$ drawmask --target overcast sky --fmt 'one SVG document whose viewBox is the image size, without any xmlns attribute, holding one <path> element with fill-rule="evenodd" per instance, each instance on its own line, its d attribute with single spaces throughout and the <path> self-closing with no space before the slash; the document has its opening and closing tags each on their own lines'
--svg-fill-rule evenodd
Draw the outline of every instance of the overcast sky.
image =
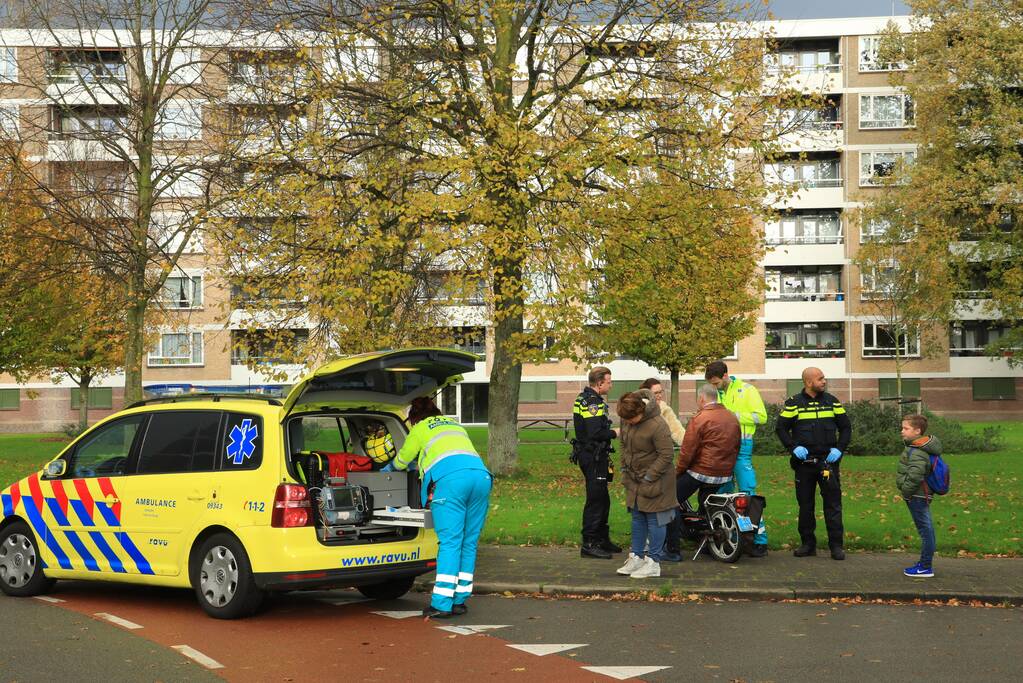
<svg viewBox="0 0 1023 683">
<path fill-rule="evenodd" d="M 894 10 L 895 15 L 906 15 L 910 13 L 907 4 L 899 0 L 859 0 L 854 1 L 830 0 L 807 1 L 803 0 L 769 0 L 769 9 L 777 19 L 797 19 L 890 16 Z"/>
</svg>

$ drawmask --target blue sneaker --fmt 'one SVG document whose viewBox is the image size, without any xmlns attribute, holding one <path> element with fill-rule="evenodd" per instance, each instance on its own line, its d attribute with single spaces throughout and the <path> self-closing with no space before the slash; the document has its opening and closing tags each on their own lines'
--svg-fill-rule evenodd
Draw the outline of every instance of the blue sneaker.
<svg viewBox="0 0 1023 683">
<path fill-rule="evenodd" d="M 904 575 L 915 578 L 929 578 L 934 576 L 933 569 L 930 567 L 926 567 L 918 563 L 904 570 Z"/>
</svg>

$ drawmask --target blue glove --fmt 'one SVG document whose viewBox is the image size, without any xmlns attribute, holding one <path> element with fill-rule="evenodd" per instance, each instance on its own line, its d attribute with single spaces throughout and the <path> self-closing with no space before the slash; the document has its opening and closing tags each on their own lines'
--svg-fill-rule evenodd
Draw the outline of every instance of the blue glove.
<svg viewBox="0 0 1023 683">
<path fill-rule="evenodd" d="M 797 446 L 792 452 L 795 457 L 801 461 L 805 461 L 808 456 L 808 451 L 805 447 L 801 446 Z"/>
<path fill-rule="evenodd" d="M 838 461 L 843 455 L 841 451 L 836 448 L 831 448 L 827 457 L 826 460 L 827 463 L 834 463 Z"/>
<path fill-rule="evenodd" d="M 392 462 L 388 462 L 385 466 L 381 468 L 380 472 L 392 472 L 396 471 L 396 469 L 393 465 L 393 460 Z"/>
</svg>

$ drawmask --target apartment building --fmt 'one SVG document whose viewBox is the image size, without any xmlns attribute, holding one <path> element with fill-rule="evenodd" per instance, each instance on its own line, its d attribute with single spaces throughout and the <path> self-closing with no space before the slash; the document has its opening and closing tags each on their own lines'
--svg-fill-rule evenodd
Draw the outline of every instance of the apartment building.
<svg viewBox="0 0 1023 683">
<path fill-rule="evenodd" d="M 784 140 L 785 157 L 764 170 L 769 177 L 797 185 L 797 192 L 777 204 L 778 218 L 762 227 L 768 249 L 762 265 L 767 292 L 754 335 L 737 342 L 728 362 L 733 373 L 757 385 L 767 402 L 779 402 L 799 389 L 802 368 L 818 365 L 830 380 L 830 390 L 843 400 L 888 398 L 895 395 L 894 339 L 866 309 L 881 273 L 861 273 L 853 262 L 861 245 L 877 235 L 878 226 L 858 225 L 852 214 L 877 191 L 878 179 L 890 174 L 899 160 L 911 162 L 916 151 L 906 135 L 914 124 L 912 101 L 891 83 L 891 74 L 902 66 L 877 61 L 879 37 L 890 17 L 771 22 L 764 25 L 778 43 L 767 65 L 767 78 L 786 78 L 789 84 L 827 97 L 827 105 L 818 110 L 783 112 L 800 126 Z M 200 237 L 189 244 L 180 268 L 167 281 L 163 298 L 170 321 L 145 359 L 144 384 L 151 393 L 199 390 L 285 391 L 288 381 L 271 381 L 250 362 L 275 363 L 253 338 L 243 351 L 233 347 L 243 333 L 245 293 L 224 286 Z M 961 319 L 950 326 L 936 354 L 920 348 L 920 340 L 900 339 L 901 354 L 911 358 L 903 373 L 903 395 L 919 397 L 929 410 L 970 419 L 1023 418 L 1023 371 L 983 355 L 982 348 L 1002 332 L 977 305 L 985 295 L 982 271 L 975 286 L 961 293 Z M 67 382 L 55 385 L 45 378 L 21 386 L 0 375 L 0 430 L 51 429 L 74 420 L 80 396 Z M 492 348 L 482 296 L 461 302 L 458 326 L 459 345 L 484 357 L 459 386 L 446 389 L 441 398 L 444 409 L 466 423 L 486 423 L 488 371 Z M 585 382 L 586 370 L 565 359 L 554 359 L 524 367 L 519 418 L 570 417 L 572 401 Z M 20 76 L 40 47 L 19 46 L 16 32 L 0 32 L 0 128 L 10 135 L 26 118 L 46 116 Z M 239 49 L 227 53 L 223 96 L 236 107 L 241 125 L 257 129 L 261 126 L 247 86 L 266 69 L 252 53 Z M 207 119 L 200 107 L 188 106 L 186 89 L 181 107 L 167 107 L 163 132 L 168 146 L 202 139 Z M 111 48 L 97 62 L 96 51 L 82 51 L 82 64 L 62 64 L 47 78 L 58 88 L 63 68 L 78 73 L 91 69 L 104 78 L 126 78 L 124 65 L 130 56 Z M 609 361 L 614 379 L 613 399 L 652 375 L 667 378 L 654 367 L 624 357 Z M 65 133 L 78 124 L 55 116 L 47 139 L 35 141 L 34 153 L 55 160 L 69 154 Z M 121 406 L 121 377 L 105 377 L 88 398 L 96 419 Z M 695 410 L 695 390 L 703 375 L 690 375 L 681 378 L 682 413 Z M 93 118 L 118 115 L 113 105 L 79 112 Z M 195 190 L 184 177 L 174 194 L 186 197 Z M 296 367 L 283 367 L 291 379 L 301 371 Z M 908 17 L 894 19 L 908 29 Z"/>
</svg>

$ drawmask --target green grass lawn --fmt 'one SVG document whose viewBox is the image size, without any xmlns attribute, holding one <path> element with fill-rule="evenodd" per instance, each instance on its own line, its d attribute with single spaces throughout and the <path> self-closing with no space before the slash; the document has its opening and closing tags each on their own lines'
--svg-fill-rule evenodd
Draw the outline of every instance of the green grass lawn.
<svg viewBox="0 0 1023 683">
<path fill-rule="evenodd" d="M 980 553 L 1023 555 L 1023 532 L 1020 509 L 1023 504 L 1023 423 L 997 423 L 1002 427 L 1005 444 L 1001 450 L 989 453 L 948 454 L 952 473 L 952 493 L 936 499 L 933 506 L 939 554 Z M 557 440 L 563 439 L 563 430 L 536 431 L 525 433 L 520 449 L 520 469 L 516 475 L 497 479 L 483 541 L 511 544 L 577 544 L 583 498 L 581 473 L 567 461 L 570 446 Z M 847 548 L 875 550 L 900 549 L 917 550 L 919 541 L 907 511 L 894 485 L 895 457 L 849 457 L 843 460 L 843 495 Z M 796 511 L 791 470 L 785 457 L 758 456 L 754 458 L 760 490 L 768 499 L 767 520 L 771 548 L 779 549 L 797 542 Z M 62 448 L 67 440 L 56 434 L 0 435 L 0 488 L 39 468 Z M 619 482 L 612 483 L 612 534 L 619 542 L 628 539 L 630 526 Z M 469 428 L 476 445 L 485 453 L 486 429 Z M 825 536 L 818 497 L 818 537 L 823 543 Z M 968 430 L 977 430 L 989 423 L 971 423 Z"/>
</svg>

